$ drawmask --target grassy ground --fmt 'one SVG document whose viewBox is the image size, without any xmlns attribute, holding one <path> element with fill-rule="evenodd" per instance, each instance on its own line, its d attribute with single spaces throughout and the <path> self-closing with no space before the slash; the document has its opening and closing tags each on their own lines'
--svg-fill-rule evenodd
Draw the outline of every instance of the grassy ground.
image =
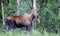
<svg viewBox="0 0 60 36">
<path fill-rule="evenodd" d="M 0 36 L 30 36 L 28 35 L 33 36 L 60 36 L 60 34 L 50 33 L 46 33 L 48 32 L 41 33 L 35 30 L 33 30 L 29 33 L 24 32 L 26 31 L 12 31 L 14 32 L 10 31 L 9 31 L 6 33 L 0 31 Z"/>
</svg>

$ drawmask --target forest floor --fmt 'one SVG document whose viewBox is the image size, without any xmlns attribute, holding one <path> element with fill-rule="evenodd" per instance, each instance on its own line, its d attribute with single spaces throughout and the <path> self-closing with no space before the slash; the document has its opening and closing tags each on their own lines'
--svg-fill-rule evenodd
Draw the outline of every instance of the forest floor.
<svg viewBox="0 0 60 36">
<path fill-rule="evenodd" d="M 33 36 L 60 36 L 60 34 L 52 33 L 46 33 L 48 32 L 40 33 L 39 31 L 33 30 L 29 33 L 26 33 L 26 31 L 12 31 L 14 32 L 10 31 L 9 31 L 5 33 L 0 31 L 0 36 L 30 36 L 28 35 Z"/>
</svg>

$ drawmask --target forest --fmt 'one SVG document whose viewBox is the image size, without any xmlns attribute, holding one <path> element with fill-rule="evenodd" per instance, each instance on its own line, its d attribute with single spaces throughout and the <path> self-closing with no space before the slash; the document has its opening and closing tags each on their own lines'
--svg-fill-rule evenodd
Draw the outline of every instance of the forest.
<svg viewBox="0 0 60 36">
<path fill-rule="evenodd" d="M 60 0 L 0 0 L 0 36 L 60 36 Z M 6 23 L 5 23 L 6 19 L 8 16 L 20 16 L 20 15 L 23 15 L 24 20 L 26 18 L 27 21 L 27 17 L 26 16 L 28 16 L 29 17 L 29 15 L 33 16 L 34 15 L 35 17 L 37 16 L 38 18 L 37 19 L 32 19 L 32 22 L 30 21 L 32 23 L 31 30 L 30 32 L 26 33 L 26 30 L 25 27 L 22 27 L 22 28 L 17 28 L 12 31 L 12 30 L 10 30 L 6 32 L 5 28 L 6 29 Z M 14 18 L 14 20 L 16 19 L 17 20 L 18 19 L 19 20 L 21 18 L 13 17 Z M 27 15 L 24 16 L 24 14 L 27 14 Z M 32 11 L 32 10 L 35 10 L 35 11 Z M 17 25 L 17 22 L 15 21 Z M 19 22 L 20 24 L 21 22 Z M 23 24 L 25 24 L 24 22 Z M 30 14 L 33 14 L 33 15 Z M 12 24 L 10 21 L 9 21 Z M 27 23 L 28 21 L 26 22 Z M 10 25 L 13 26 L 13 25 Z M 32 12 L 34 12 L 32 13 Z M 36 13 L 34 14 L 34 13 Z M 27 14 L 28 13 L 28 14 Z M 37 15 L 38 15 L 38 16 Z M 32 18 L 32 17 L 31 17 Z M 17 18 L 17 19 L 16 18 Z M 15 24 L 15 23 L 14 23 Z"/>
</svg>

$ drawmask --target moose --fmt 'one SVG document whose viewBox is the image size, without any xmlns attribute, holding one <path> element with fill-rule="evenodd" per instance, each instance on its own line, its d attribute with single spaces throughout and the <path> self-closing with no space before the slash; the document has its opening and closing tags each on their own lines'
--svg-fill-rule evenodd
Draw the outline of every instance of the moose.
<svg viewBox="0 0 60 36">
<path fill-rule="evenodd" d="M 32 12 L 30 14 L 26 13 L 22 14 L 24 15 L 16 16 L 10 16 L 6 17 L 5 24 L 6 22 L 6 30 L 13 29 L 17 28 L 26 27 L 26 31 L 30 31 L 32 26 L 32 22 L 35 17 L 37 18 L 38 16 L 37 12 L 35 11 L 37 10 L 32 10 Z"/>
</svg>

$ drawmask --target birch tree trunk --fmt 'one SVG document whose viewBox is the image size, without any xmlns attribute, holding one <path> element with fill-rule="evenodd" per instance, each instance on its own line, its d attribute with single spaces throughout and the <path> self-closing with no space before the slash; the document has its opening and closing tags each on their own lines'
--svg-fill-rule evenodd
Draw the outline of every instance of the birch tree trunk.
<svg viewBox="0 0 60 36">
<path fill-rule="evenodd" d="M 58 8 L 59 18 L 60 16 L 60 7 L 58 7 Z M 58 26 L 58 33 L 60 33 L 60 28 Z M 57 0 L 58 3 L 60 3 L 60 0 Z"/>
<path fill-rule="evenodd" d="M 4 8 L 2 0 L 1 1 L 2 12 L 3 24 L 5 24 L 4 19 Z"/>
<path fill-rule="evenodd" d="M 21 0 L 17 0 L 17 10 L 16 14 L 19 15 L 19 1 Z"/>
<path fill-rule="evenodd" d="M 36 2 L 36 0 L 33 0 L 33 9 L 37 11 Z M 35 16 L 35 19 L 33 21 L 33 28 L 36 29 L 36 25 L 37 24 L 36 20 L 37 21 Z"/>
<path fill-rule="evenodd" d="M 32 0 L 29 0 L 29 6 L 32 10 L 32 8 L 33 4 L 32 6 L 33 2 Z"/>
<path fill-rule="evenodd" d="M 60 6 L 58 9 L 59 15 L 60 17 Z M 56 1 L 60 3 L 60 0 Z"/>
<path fill-rule="evenodd" d="M 36 0 L 33 0 L 33 9 L 36 10 L 37 10 L 36 4 Z"/>
<path fill-rule="evenodd" d="M 9 0 L 9 4 L 11 5 L 11 0 Z"/>
</svg>

